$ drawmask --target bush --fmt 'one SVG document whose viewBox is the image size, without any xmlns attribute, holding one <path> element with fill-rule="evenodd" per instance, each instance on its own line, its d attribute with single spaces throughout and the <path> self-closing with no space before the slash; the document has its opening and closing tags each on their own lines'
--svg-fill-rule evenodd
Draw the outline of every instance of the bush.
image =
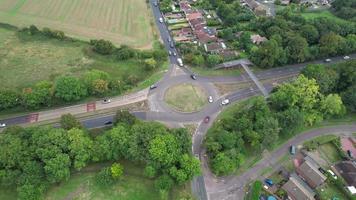
<svg viewBox="0 0 356 200">
<path fill-rule="evenodd" d="M 55 82 L 55 96 L 63 100 L 68 102 L 78 100 L 83 97 L 87 95 L 87 88 L 82 84 L 78 78 L 71 76 L 60 76 L 62 77 L 57 78 Z"/>
<path fill-rule="evenodd" d="M 20 103 L 20 94 L 17 93 L 17 92 L 9 90 L 1 90 L 0 93 L 0 110 L 3 110 L 15 107 L 19 105 Z"/>
<path fill-rule="evenodd" d="M 131 126 L 135 124 L 137 120 L 136 121 L 136 117 L 132 115 L 129 111 L 125 110 L 118 110 L 116 113 L 115 117 L 114 118 L 114 124 L 116 125 L 120 123 L 121 123 Z"/>
<path fill-rule="evenodd" d="M 250 196 L 250 198 L 248 199 L 253 200 L 259 200 L 259 197 L 261 193 L 262 189 L 262 182 L 260 181 L 255 181 L 252 186 L 252 190 Z"/>
<path fill-rule="evenodd" d="M 60 120 L 60 124 L 63 129 L 68 130 L 72 129 L 73 128 L 79 128 L 79 129 L 83 128 L 81 123 L 71 114 L 64 114 L 66 115 L 62 115 Z"/>
<path fill-rule="evenodd" d="M 108 55 L 113 53 L 115 49 L 115 47 L 111 42 L 106 40 L 101 39 L 99 40 L 91 40 L 90 43 L 93 46 L 93 50 L 98 53 L 104 55 Z"/>
<path fill-rule="evenodd" d="M 165 174 L 161 176 L 155 181 L 155 188 L 159 191 L 164 190 L 162 191 L 167 191 L 171 189 L 174 183 L 172 178 L 171 178 L 167 175 Z"/>
<path fill-rule="evenodd" d="M 95 178 L 97 183 L 102 186 L 108 186 L 114 184 L 115 181 L 114 180 L 112 176 L 111 170 L 110 167 L 106 167 L 104 168 L 97 174 Z"/>
</svg>

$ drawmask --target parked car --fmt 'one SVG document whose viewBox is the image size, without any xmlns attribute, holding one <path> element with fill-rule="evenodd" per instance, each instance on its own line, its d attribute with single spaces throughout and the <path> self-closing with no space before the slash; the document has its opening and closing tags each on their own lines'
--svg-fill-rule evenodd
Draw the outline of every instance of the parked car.
<svg viewBox="0 0 356 200">
<path fill-rule="evenodd" d="M 111 103 L 111 99 L 103 99 L 103 104 L 106 104 Z"/>
<path fill-rule="evenodd" d="M 168 42 L 171 42 L 171 38 L 169 36 L 167 39 Z"/>
<path fill-rule="evenodd" d="M 197 78 L 195 74 L 192 74 L 190 77 L 194 80 L 198 79 Z"/>
<path fill-rule="evenodd" d="M 351 58 L 348 56 L 344 56 L 344 60 L 349 60 Z"/>
<path fill-rule="evenodd" d="M 174 43 L 172 41 L 170 44 L 171 49 L 172 48 L 174 48 Z"/>
<path fill-rule="evenodd" d="M 267 185 L 271 187 L 272 185 L 273 187 L 273 181 L 270 179 L 265 179 L 265 181 L 264 181 Z"/>
<path fill-rule="evenodd" d="M 172 52 L 171 51 L 168 52 L 169 54 L 170 57 L 172 54 Z"/>
<path fill-rule="evenodd" d="M 208 102 L 211 103 L 213 102 L 213 97 L 211 96 L 208 97 Z"/>
<path fill-rule="evenodd" d="M 158 2 L 156 1 L 153 3 L 156 8 L 158 6 Z"/>
<path fill-rule="evenodd" d="M 229 104 L 229 99 L 224 99 L 221 103 L 221 105 L 225 105 Z"/>
<path fill-rule="evenodd" d="M 155 85 L 151 85 L 150 88 L 152 90 L 158 87 Z"/>
<path fill-rule="evenodd" d="M 177 56 L 177 53 L 175 52 L 173 52 L 173 56 Z"/>
<path fill-rule="evenodd" d="M 163 23 L 163 18 L 161 16 L 159 19 L 160 24 L 161 23 Z"/>
<path fill-rule="evenodd" d="M 329 62 L 333 61 L 329 58 L 324 60 L 326 61 L 324 62 Z"/>
<path fill-rule="evenodd" d="M 108 121 L 103 124 L 108 125 L 110 125 L 114 123 L 112 121 Z"/>
<path fill-rule="evenodd" d="M 295 155 L 296 151 L 296 147 L 293 145 L 291 145 L 290 148 L 290 154 Z"/>
<path fill-rule="evenodd" d="M 204 122 L 207 123 L 210 121 L 210 117 L 208 116 L 207 115 L 204 119 Z"/>
<path fill-rule="evenodd" d="M 328 171 L 327 169 L 327 171 L 336 181 L 337 177 L 334 172 L 329 169 Z"/>
<path fill-rule="evenodd" d="M 350 158 L 353 158 L 353 154 L 352 153 L 350 150 L 347 150 L 347 153 Z"/>
<path fill-rule="evenodd" d="M 0 123 L 0 128 L 5 128 L 6 126 L 6 124 L 4 123 Z"/>
<path fill-rule="evenodd" d="M 323 168 L 319 167 L 319 169 L 318 169 L 321 173 L 326 174 L 326 172 Z"/>
</svg>

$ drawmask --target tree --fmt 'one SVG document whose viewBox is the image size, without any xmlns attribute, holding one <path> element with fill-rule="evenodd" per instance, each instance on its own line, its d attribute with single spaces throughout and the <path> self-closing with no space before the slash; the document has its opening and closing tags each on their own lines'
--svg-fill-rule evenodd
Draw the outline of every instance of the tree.
<svg viewBox="0 0 356 200">
<path fill-rule="evenodd" d="M 61 116 L 60 123 L 61 127 L 66 130 L 69 130 L 73 128 L 79 128 L 79 129 L 83 128 L 82 124 L 71 114 L 67 113 L 69 114 L 65 114 Z"/>
<path fill-rule="evenodd" d="M 93 142 L 83 130 L 76 128 L 72 128 L 72 129 L 68 131 L 69 143 L 69 148 L 70 152 L 69 154 L 74 165 L 75 169 L 79 170 L 86 166 L 86 164 L 92 159 Z"/>
<path fill-rule="evenodd" d="M 347 89 L 346 91 L 342 93 L 342 99 L 347 108 L 351 111 L 354 112 L 356 111 L 356 84 Z"/>
<path fill-rule="evenodd" d="M 253 62 L 257 65 L 263 68 L 269 68 L 282 64 L 286 63 L 286 55 L 282 47 L 279 46 L 277 41 L 276 41 L 272 39 L 270 40 L 265 42 L 254 52 L 252 52 L 251 57 L 252 62 Z"/>
<path fill-rule="evenodd" d="M 43 193 L 45 189 L 42 184 L 41 186 L 30 184 L 26 184 L 19 186 L 17 189 L 18 195 L 18 199 L 25 200 L 36 200 L 41 199 Z"/>
<path fill-rule="evenodd" d="M 279 112 L 275 115 L 277 115 L 278 122 L 280 127 L 281 127 L 281 131 L 280 131 L 282 134 L 289 135 L 293 134 L 296 130 L 304 124 L 304 118 L 303 113 L 302 113 L 296 108 L 290 108 L 282 112 Z"/>
<path fill-rule="evenodd" d="M 110 169 L 111 170 L 111 174 L 114 180 L 120 179 L 122 177 L 124 170 L 123 166 L 119 163 L 113 163 Z"/>
<path fill-rule="evenodd" d="M 208 67 L 214 67 L 222 61 L 222 58 L 218 55 L 208 55 L 206 59 L 206 64 L 207 62 Z"/>
<path fill-rule="evenodd" d="M 149 150 L 149 155 L 152 160 L 157 162 L 164 166 L 171 166 L 176 160 L 179 155 L 180 152 L 178 151 L 179 147 L 178 143 L 176 139 L 173 135 L 169 134 L 165 135 L 157 135 L 154 139 L 149 142 L 149 147 L 148 152 Z"/>
<path fill-rule="evenodd" d="M 45 163 L 44 169 L 46 173 L 48 181 L 50 181 L 52 183 L 56 183 L 64 180 L 68 180 L 70 176 L 70 159 L 68 155 L 64 154 L 60 153 L 62 154 L 57 154 L 56 157 L 54 157 L 44 161 Z"/>
<path fill-rule="evenodd" d="M 324 116 L 328 117 L 337 116 L 341 115 L 345 113 L 345 108 L 342 101 L 340 96 L 337 94 L 328 94 L 321 102 L 321 112 L 323 112 Z"/>
<path fill-rule="evenodd" d="M 328 33 L 322 36 L 320 40 L 320 53 L 325 56 L 334 56 L 343 53 L 347 46 L 345 39 L 339 35 L 332 32 L 330 33 Z"/>
<path fill-rule="evenodd" d="M 90 43 L 93 46 L 93 50 L 98 53 L 104 55 L 108 55 L 113 53 L 115 49 L 115 47 L 111 42 L 106 40 L 101 39 L 99 40 L 91 40 Z"/>
<path fill-rule="evenodd" d="M 108 82 L 110 78 L 110 76 L 108 73 L 98 70 L 90 70 L 84 74 L 83 81 L 88 90 L 89 93 L 92 94 L 99 94 L 99 95 L 104 93 L 107 92 L 108 88 Z"/>
<path fill-rule="evenodd" d="M 107 186 L 111 185 L 115 182 L 112 176 L 110 167 L 106 167 L 104 168 L 95 176 L 96 182 L 102 186 Z"/>
<path fill-rule="evenodd" d="M 17 92 L 9 90 L 0 90 L 0 110 L 3 110 L 15 107 L 19 105 L 20 103 L 20 96 Z"/>
<path fill-rule="evenodd" d="M 145 177 L 146 176 L 150 178 L 154 178 L 156 176 L 157 172 L 157 171 L 153 166 L 149 165 L 147 165 L 144 170 Z"/>
<path fill-rule="evenodd" d="M 87 94 L 87 90 L 80 81 L 76 77 L 70 76 L 62 76 L 58 78 L 57 78 L 55 82 L 55 96 L 67 102 L 72 101 L 78 100 L 82 97 L 86 96 Z"/>
<path fill-rule="evenodd" d="M 234 169 L 235 171 L 236 166 L 232 159 L 228 157 L 223 153 L 218 153 L 214 159 L 213 157 L 212 164 L 212 169 L 215 174 L 220 175 L 224 175 L 233 171 Z"/>
<path fill-rule="evenodd" d="M 155 187 L 159 192 L 160 190 L 169 191 L 171 189 L 174 183 L 173 181 L 168 175 L 164 174 L 159 177 L 158 178 L 155 182 Z"/>
<path fill-rule="evenodd" d="M 98 79 L 93 82 L 93 93 L 98 95 L 102 95 L 106 93 L 109 89 L 109 87 L 108 89 L 109 84 L 106 80 Z"/>
<path fill-rule="evenodd" d="M 319 33 L 317 29 L 312 25 L 310 24 L 305 24 L 307 25 L 303 25 L 300 29 L 300 34 L 307 40 L 309 44 L 316 44 L 318 42 L 319 38 Z"/>
<path fill-rule="evenodd" d="M 148 72 L 149 71 L 156 69 L 157 65 L 157 63 L 155 59 L 153 58 L 148 58 L 150 59 L 145 59 L 144 64 L 145 62 L 145 68 Z"/>
<path fill-rule="evenodd" d="M 305 61 L 308 55 L 308 44 L 305 38 L 302 37 L 298 34 L 293 34 L 288 37 L 287 38 L 287 43 L 285 51 L 288 58 L 288 61 L 292 63 L 296 62 L 300 63 Z"/>
<path fill-rule="evenodd" d="M 308 78 L 311 79 L 315 79 L 318 84 L 320 88 L 320 92 L 324 94 L 328 94 L 332 92 L 336 89 L 338 81 L 339 81 L 339 77 L 338 73 L 334 70 L 323 65 L 307 65 L 307 67 L 302 70 L 302 74 Z"/>
<path fill-rule="evenodd" d="M 135 116 L 131 114 L 128 110 L 118 110 L 116 113 L 115 117 L 114 118 L 114 125 L 116 125 L 120 123 L 122 123 L 126 125 L 131 126 L 135 124 L 136 122 L 137 121 Z"/>
</svg>

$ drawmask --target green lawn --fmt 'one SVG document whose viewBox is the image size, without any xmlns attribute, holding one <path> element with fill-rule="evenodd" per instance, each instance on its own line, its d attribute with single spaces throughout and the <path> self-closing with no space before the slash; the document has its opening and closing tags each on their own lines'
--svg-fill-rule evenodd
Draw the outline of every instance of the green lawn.
<svg viewBox="0 0 356 200">
<path fill-rule="evenodd" d="M 346 195 L 341 191 L 336 186 L 326 182 L 321 188 L 318 188 L 318 192 L 320 195 L 321 200 L 330 200 L 334 198 L 335 197 L 339 199 L 340 200 L 344 200 L 348 199 Z"/>
<path fill-rule="evenodd" d="M 31 86 L 41 80 L 53 80 L 60 75 L 76 75 L 78 76 L 91 69 L 98 69 L 109 73 L 114 78 L 120 80 L 124 80 L 130 75 L 135 75 L 138 79 L 143 81 L 154 73 L 147 73 L 143 68 L 142 64 L 137 60 L 119 61 L 90 53 L 85 53 L 84 50 L 88 48 L 88 44 L 81 42 L 69 42 L 61 41 L 39 37 L 27 36 L 4 28 L 0 28 L 0 77 L 2 88 L 23 90 L 22 88 Z M 159 73 L 154 80 L 161 76 L 163 68 L 159 68 Z"/>
<path fill-rule="evenodd" d="M 167 90 L 164 97 L 165 102 L 174 109 L 181 112 L 193 112 L 198 111 L 208 102 L 206 93 L 203 89 L 197 86 L 190 84 L 181 84 L 172 87 Z"/>
<path fill-rule="evenodd" d="M 341 160 L 343 160 L 342 159 L 338 153 L 336 147 L 330 142 L 323 144 L 318 148 L 319 152 L 321 152 L 330 163 L 335 163 Z"/>
<path fill-rule="evenodd" d="M 343 23 L 351 23 L 346 20 L 340 18 L 334 15 L 328 10 L 322 10 L 320 11 L 314 11 L 306 12 L 302 13 L 302 15 L 305 19 L 310 20 L 321 17 L 323 17 L 335 20 L 335 21 Z"/>
</svg>

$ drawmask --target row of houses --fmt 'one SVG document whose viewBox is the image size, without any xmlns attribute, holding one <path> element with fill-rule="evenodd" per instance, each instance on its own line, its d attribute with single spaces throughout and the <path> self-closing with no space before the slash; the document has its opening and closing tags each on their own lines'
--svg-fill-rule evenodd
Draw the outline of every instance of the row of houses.
<svg viewBox="0 0 356 200">
<path fill-rule="evenodd" d="M 313 191 L 317 188 L 323 185 L 327 178 L 327 176 L 324 173 L 328 173 L 335 179 L 342 177 L 345 181 L 347 190 L 352 194 L 356 194 L 356 161 L 342 161 L 331 167 L 332 171 L 328 171 L 323 173 L 321 167 L 310 157 L 306 155 L 303 159 L 302 163 L 299 163 L 295 171 L 297 173 L 292 173 L 289 178 L 289 179 L 282 187 L 287 193 L 289 198 L 293 200 L 314 200 L 316 195 L 317 194 Z"/>
<path fill-rule="evenodd" d="M 180 20 L 184 19 L 188 26 L 182 26 L 177 29 L 171 30 L 175 42 L 186 42 L 195 43 L 203 48 L 207 53 L 223 55 L 221 56 L 225 57 L 232 57 L 236 56 L 236 52 L 229 49 L 224 42 L 224 40 L 218 37 L 217 29 L 213 27 L 209 27 L 207 24 L 206 18 L 212 18 L 212 16 L 203 10 L 199 10 L 194 8 L 189 1 L 183 0 L 178 3 L 182 13 L 169 13 L 165 15 L 166 20 L 168 23 L 174 20 Z"/>
</svg>

